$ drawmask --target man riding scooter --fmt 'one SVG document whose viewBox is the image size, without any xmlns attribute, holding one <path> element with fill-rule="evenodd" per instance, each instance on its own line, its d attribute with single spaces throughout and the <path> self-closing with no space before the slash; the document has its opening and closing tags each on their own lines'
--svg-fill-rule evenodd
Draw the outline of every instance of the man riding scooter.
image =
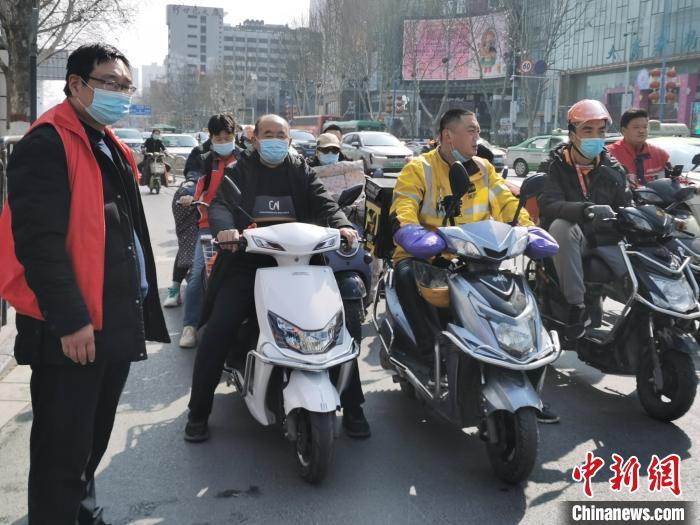
<svg viewBox="0 0 700 525">
<path fill-rule="evenodd" d="M 138 167 L 142 174 L 142 179 L 141 184 L 146 186 L 150 185 L 151 167 L 153 156 L 160 153 L 167 155 L 167 150 L 161 138 L 161 134 L 159 129 L 153 129 L 150 137 L 146 139 L 141 147 L 141 151 L 145 158 L 139 163 Z M 168 186 L 168 175 L 171 170 L 171 165 L 166 162 L 165 164 L 166 174 L 163 181 L 161 181 L 164 186 Z"/>
<path fill-rule="evenodd" d="M 620 128 L 623 138 L 607 147 L 608 151 L 628 171 L 628 181 L 631 187 L 645 186 L 649 182 L 664 177 L 666 169 L 671 167 L 669 163 L 669 155 L 665 150 L 647 142 L 648 134 L 648 114 L 646 110 L 639 108 L 630 108 L 621 115 Z"/>
<path fill-rule="evenodd" d="M 256 124 L 254 137 L 255 151 L 250 157 L 242 157 L 232 170 L 231 178 L 243 195 L 240 203 L 230 187 L 224 181 L 209 211 L 209 224 L 221 247 L 234 253 L 222 252 L 217 259 L 211 275 L 202 321 L 207 323 L 195 360 L 187 426 L 184 439 L 191 442 L 203 441 L 209 438 L 208 421 L 214 396 L 228 352 L 235 343 L 241 325 L 254 309 L 254 287 L 256 272 L 259 268 L 274 266 L 275 260 L 265 255 L 238 252 L 234 242 L 239 240 L 241 231 L 254 224 L 267 226 L 287 222 L 301 222 L 323 224 L 340 230 L 340 235 L 350 243 L 357 243 L 357 234 L 344 214 L 313 172 L 301 158 L 289 154 L 290 139 L 288 122 L 278 115 L 263 115 Z M 364 401 L 359 374 L 352 374 L 348 386 L 340 397 L 343 413 L 343 427 L 350 437 L 369 437 L 370 431 L 361 406 Z"/>
<path fill-rule="evenodd" d="M 462 162 L 469 174 L 472 187 L 461 200 L 461 213 L 454 218 L 454 224 L 458 225 L 490 219 L 508 223 L 513 220 L 518 204 L 518 199 L 514 197 L 490 163 L 476 156 L 480 128 L 474 112 L 462 109 L 451 109 L 441 117 L 439 129 L 439 146 L 406 165 L 397 179 L 391 211 L 391 216 L 395 229 L 394 240 L 397 246 L 393 257 L 397 292 L 411 327 L 415 334 L 422 357 L 428 364 L 433 358 L 435 336 L 440 330 L 435 313 L 420 295 L 416 285 L 413 262 L 414 258 L 427 259 L 437 255 L 433 247 L 441 244 L 435 229 L 442 225 L 445 214 L 444 197 L 452 194 L 449 173 L 450 166 L 456 162 Z M 556 422 L 559 418 L 545 407 L 539 417 L 542 422 Z M 519 213 L 519 225 L 535 227 L 525 209 Z"/>
<path fill-rule="evenodd" d="M 569 143 L 564 143 L 550 153 L 548 174 L 544 189 L 538 200 L 543 225 L 557 241 L 560 248 L 553 260 L 563 293 L 569 306 L 568 311 L 561 313 L 563 322 L 568 325 L 567 336 L 573 340 L 584 336 L 586 326 L 591 325 L 591 317 L 596 318 L 600 305 L 585 306 L 585 291 L 583 265 L 583 256 L 593 240 L 591 234 L 604 228 L 602 220 L 613 217 L 614 211 L 631 203 L 624 170 L 616 160 L 604 148 L 605 133 L 612 120 L 605 106 L 600 101 L 584 99 L 574 104 L 568 112 Z"/>
</svg>

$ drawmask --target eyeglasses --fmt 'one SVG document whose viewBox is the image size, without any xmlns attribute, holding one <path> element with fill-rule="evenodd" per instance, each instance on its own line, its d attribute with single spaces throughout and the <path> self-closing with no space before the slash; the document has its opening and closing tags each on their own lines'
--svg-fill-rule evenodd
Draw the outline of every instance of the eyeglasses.
<svg viewBox="0 0 700 525">
<path fill-rule="evenodd" d="M 340 151 L 338 148 L 330 146 L 331 147 L 320 147 L 318 148 L 321 153 L 339 153 Z"/>
<path fill-rule="evenodd" d="M 127 85 L 119 83 L 115 81 L 102 79 L 90 76 L 88 78 L 97 82 L 100 82 L 106 90 L 131 94 L 134 94 L 137 90 L 136 86 L 132 85 Z"/>
</svg>

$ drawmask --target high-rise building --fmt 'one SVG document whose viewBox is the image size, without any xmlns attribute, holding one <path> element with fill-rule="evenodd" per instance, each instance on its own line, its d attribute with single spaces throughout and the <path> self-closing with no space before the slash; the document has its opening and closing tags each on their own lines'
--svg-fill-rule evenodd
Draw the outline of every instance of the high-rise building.
<svg viewBox="0 0 700 525">
<path fill-rule="evenodd" d="M 168 27 L 168 53 L 166 61 L 167 76 L 172 77 L 185 68 L 189 72 L 207 73 L 222 66 L 223 9 L 219 8 L 202 7 L 181 5 L 166 5 L 166 20 Z"/>
</svg>

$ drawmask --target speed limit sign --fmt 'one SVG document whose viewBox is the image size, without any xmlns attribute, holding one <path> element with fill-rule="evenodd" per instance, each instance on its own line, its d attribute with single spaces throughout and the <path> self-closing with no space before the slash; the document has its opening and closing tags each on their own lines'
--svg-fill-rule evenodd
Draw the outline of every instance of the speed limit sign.
<svg viewBox="0 0 700 525">
<path fill-rule="evenodd" d="M 532 71 L 533 65 L 531 61 L 530 60 L 526 60 L 521 63 L 520 69 L 522 73 L 528 73 Z"/>
</svg>

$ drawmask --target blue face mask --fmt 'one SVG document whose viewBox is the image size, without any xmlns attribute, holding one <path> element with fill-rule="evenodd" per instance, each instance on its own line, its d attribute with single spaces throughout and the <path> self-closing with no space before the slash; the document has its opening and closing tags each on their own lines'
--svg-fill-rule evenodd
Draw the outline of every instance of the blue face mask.
<svg viewBox="0 0 700 525">
<path fill-rule="evenodd" d="M 331 165 L 337 163 L 339 159 L 339 153 L 319 153 L 318 158 L 321 165 Z"/>
<path fill-rule="evenodd" d="M 110 125 L 125 117 L 129 114 L 131 95 L 124 93 L 95 88 L 86 84 L 94 93 L 93 100 L 90 105 L 85 107 L 86 112 L 97 122 L 104 125 Z"/>
<path fill-rule="evenodd" d="M 287 157 L 289 145 L 288 140 L 272 138 L 273 139 L 263 139 L 259 141 L 260 145 L 260 156 L 263 161 L 273 166 L 280 164 Z"/>
<path fill-rule="evenodd" d="M 234 150 L 234 142 L 219 144 L 211 142 L 211 150 L 218 155 L 225 158 L 232 154 Z"/>
<path fill-rule="evenodd" d="M 594 159 L 603 151 L 605 143 L 603 138 L 583 138 L 579 147 L 579 149 L 583 156 L 589 159 Z"/>
</svg>

